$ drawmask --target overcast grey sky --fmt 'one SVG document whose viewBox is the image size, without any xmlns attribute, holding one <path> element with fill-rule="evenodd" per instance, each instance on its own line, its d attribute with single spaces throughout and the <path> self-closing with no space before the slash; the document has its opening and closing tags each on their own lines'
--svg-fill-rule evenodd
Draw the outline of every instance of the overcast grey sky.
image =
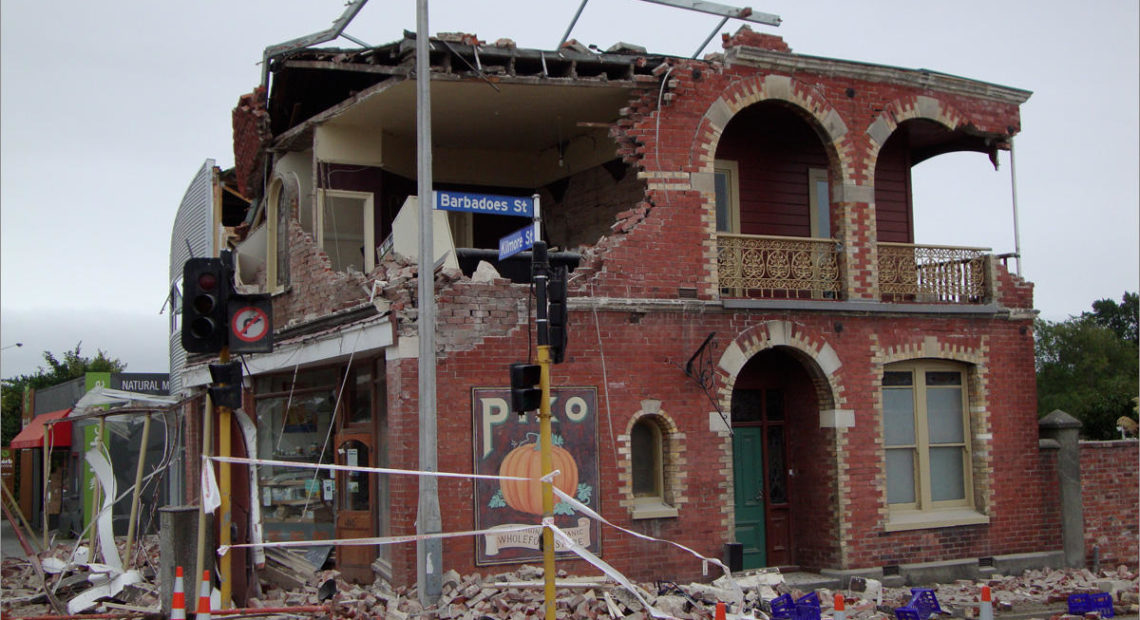
<svg viewBox="0 0 1140 620">
<path fill-rule="evenodd" d="M 129 0 L 0 0 L 0 348 L 0 377 L 35 371 L 45 349 L 60 354 L 82 340 L 85 354 L 101 349 L 125 361 L 132 372 L 166 372 L 168 316 L 159 314 L 166 296 L 170 234 L 175 212 L 190 179 L 208 157 L 225 167 L 233 165 L 230 113 L 239 96 L 256 86 L 264 47 L 326 28 L 343 11 L 343 0 L 199 0 L 180 2 Z M 1015 141 L 1024 277 L 1036 283 L 1036 305 L 1043 317 L 1056 321 L 1087 309 L 1093 300 L 1139 289 L 1140 201 L 1139 4 L 1134 0 L 1100 0 L 1086 3 L 1028 0 L 932 2 L 774 0 L 751 8 L 783 17 L 780 28 L 753 27 L 782 36 L 796 53 L 939 71 L 1035 91 L 1022 110 L 1022 133 Z M 1008 153 L 996 173 L 984 155 L 972 153 L 938 157 L 915 168 L 915 206 L 918 243 L 992 247 L 997 253 L 1014 251 Z M 632 0 L 591 0 L 571 37 L 604 49 L 619 40 L 643 45 L 652 52 L 690 56 L 720 19 Z M 553 49 L 572 18 L 580 0 L 430 0 L 430 31 L 475 33 L 487 42 L 508 36 L 524 47 Z M 415 26 L 415 0 L 371 0 L 346 32 L 373 45 L 393 41 Z M 720 49 L 718 37 L 706 51 Z"/>
</svg>

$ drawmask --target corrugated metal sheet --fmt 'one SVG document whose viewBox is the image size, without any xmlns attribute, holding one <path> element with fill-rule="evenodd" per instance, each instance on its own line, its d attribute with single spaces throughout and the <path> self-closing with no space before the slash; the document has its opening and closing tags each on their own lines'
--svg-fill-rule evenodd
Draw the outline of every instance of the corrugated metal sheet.
<svg viewBox="0 0 1140 620">
<path fill-rule="evenodd" d="M 179 312 L 181 307 L 180 295 L 183 265 L 189 258 L 214 256 L 212 227 L 213 211 L 213 171 L 215 164 L 214 159 L 207 159 L 189 184 L 176 215 L 171 238 L 170 261 L 170 281 L 171 297 L 169 307 L 172 315 L 169 345 L 170 371 L 170 395 L 180 394 L 182 390 L 181 372 L 185 365 L 186 354 L 181 345 Z"/>
</svg>

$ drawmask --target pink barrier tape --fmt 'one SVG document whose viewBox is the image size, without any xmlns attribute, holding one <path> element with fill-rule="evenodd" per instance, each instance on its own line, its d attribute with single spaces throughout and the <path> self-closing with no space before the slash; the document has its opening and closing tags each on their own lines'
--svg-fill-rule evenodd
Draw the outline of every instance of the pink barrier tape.
<svg viewBox="0 0 1140 620">
<path fill-rule="evenodd" d="M 541 525 L 514 525 L 510 526 L 499 526 L 495 528 L 482 530 L 396 536 L 347 539 L 336 539 L 301 541 L 286 541 L 236 544 L 219 547 L 217 552 L 219 556 L 224 555 L 229 549 L 259 547 L 302 547 L 322 545 L 343 546 L 376 545 L 397 544 L 424 540 L 449 538 L 481 535 L 491 533 L 517 532 L 541 529 Z"/>
<path fill-rule="evenodd" d="M 402 475 L 428 476 L 452 478 L 527 481 L 531 478 L 512 476 L 501 476 L 485 474 L 475 474 L 440 472 L 432 472 L 384 468 L 311 463 L 237 457 L 207 456 L 203 455 L 203 459 L 234 464 L 263 465 L 312 469 L 323 469 L 337 471 L 376 473 Z"/>
<path fill-rule="evenodd" d="M 543 523 L 545 527 L 549 527 L 567 548 L 589 563 L 598 568 L 609 577 L 621 585 L 635 596 L 642 604 L 646 612 L 656 618 L 672 618 L 656 609 L 645 599 L 634 585 L 626 577 L 603 560 L 580 545 L 572 538 L 553 524 L 553 518 L 544 518 Z"/>
</svg>

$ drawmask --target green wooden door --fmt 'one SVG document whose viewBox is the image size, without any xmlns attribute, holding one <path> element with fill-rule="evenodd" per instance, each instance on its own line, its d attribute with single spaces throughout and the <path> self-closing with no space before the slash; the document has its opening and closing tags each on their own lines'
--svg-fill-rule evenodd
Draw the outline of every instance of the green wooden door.
<svg viewBox="0 0 1140 620">
<path fill-rule="evenodd" d="M 766 567 L 764 480 L 764 463 L 762 451 L 763 441 L 763 429 L 759 427 L 737 427 L 733 429 L 735 512 L 735 540 L 743 545 L 743 569 Z"/>
</svg>

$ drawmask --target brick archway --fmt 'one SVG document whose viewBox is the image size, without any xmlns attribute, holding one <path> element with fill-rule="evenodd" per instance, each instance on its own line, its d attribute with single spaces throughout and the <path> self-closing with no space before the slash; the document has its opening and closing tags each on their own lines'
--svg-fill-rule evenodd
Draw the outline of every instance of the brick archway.
<svg viewBox="0 0 1140 620">
<path fill-rule="evenodd" d="M 920 119 L 932 121 L 952 131 L 966 124 L 965 117 L 956 108 L 937 99 L 925 96 L 915 96 L 895 100 L 889 103 L 868 128 L 866 134 L 869 143 L 866 153 L 867 160 L 866 169 L 873 172 L 881 148 L 899 126 L 906 121 Z"/>
<path fill-rule="evenodd" d="M 776 347 L 785 347 L 801 362 L 813 381 L 821 411 L 834 411 L 843 403 L 842 385 L 836 375 L 841 363 L 835 350 L 826 342 L 807 333 L 794 322 L 783 320 L 773 320 L 753 327 L 739 334 L 725 349 L 718 363 L 719 385 L 717 395 L 723 411 L 729 411 L 732 393 L 736 378 L 749 360 L 759 352 Z"/>
<path fill-rule="evenodd" d="M 811 87 L 801 84 L 790 76 L 768 75 L 748 78 L 733 83 L 715 100 L 710 104 L 703 117 L 690 152 L 693 167 L 702 172 L 712 172 L 718 143 L 730 121 L 742 110 L 757 103 L 775 101 L 790 105 L 805 117 L 817 130 L 834 170 L 838 171 L 841 179 L 852 178 L 855 162 L 854 147 L 848 138 L 848 128 L 841 115 L 821 94 Z"/>
</svg>

